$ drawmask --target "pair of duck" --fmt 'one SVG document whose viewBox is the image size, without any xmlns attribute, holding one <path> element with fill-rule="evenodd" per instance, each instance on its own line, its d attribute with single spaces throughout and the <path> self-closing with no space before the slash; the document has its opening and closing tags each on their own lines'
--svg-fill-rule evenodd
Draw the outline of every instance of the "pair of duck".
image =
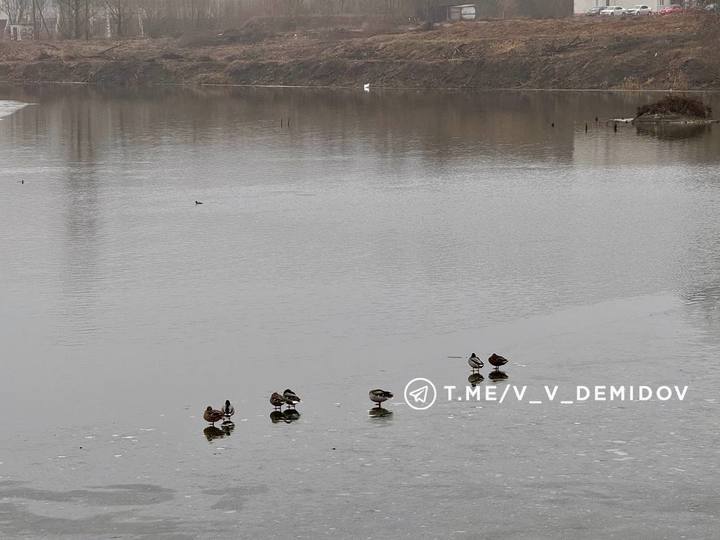
<svg viewBox="0 0 720 540">
<path fill-rule="evenodd" d="M 284 404 L 285 405 L 294 409 L 297 403 L 301 401 L 300 397 L 294 392 L 290 389 L 286 389 L 281 395 L 277 392 L 273 392 L 270 398 L 270 403 L 274 406 L 276 410 L 280 410 Z"/>
<path fill-rule="evenodd" d="M 473 352 L 468 359 L 468 363 L 471 368 L 471 373 L 467 381 L 474 387 L 483 382 L 484 378 L 479 371 L 484 365 L 483 361 Z M 507 374 L 499 369 L 502 366 L 508 363 L 507 359 L 494 353 L 488 358 L 488 362 L 496 368 L 488 374 L 488 378 L 492 381 L 504 380 L 508 378 Z"/>
<path fill-rule="evenodd" d="M 229 400 L 226 400 L 222 410 L 215 409 L 211 406 L 207 406 L 207 407 L 203 415 L 203 418 L 214 426 L 215 422 L 222 420 L 225 422 L 231 422 L 231 418 L 235 413 L 234 407 L 232 405 Z"/>
<path fill-rule="evenodd" d="M 484 366 L 484 362 L 473 352 L 468 359 L 468 363 L 471 368 L 473 372 L 478 371 Z M 494 353 L 488 358 L 488 362 L 497 369 L 504 365 L 508 363 L 507 359 Z"/>
</svg>

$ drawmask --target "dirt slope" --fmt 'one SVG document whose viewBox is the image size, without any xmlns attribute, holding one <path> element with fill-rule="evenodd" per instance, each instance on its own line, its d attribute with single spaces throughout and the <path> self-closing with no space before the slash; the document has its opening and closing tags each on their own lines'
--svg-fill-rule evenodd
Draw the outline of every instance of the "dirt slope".
<svg viewBox="0 0 720 540">
<path fill-rule="evenodd" d="M 595 18 L 489 21 L 448 25 L 428 31 L 412 30 L 379 33 L 341 28 L 316 28 L 278 33 L 268 31 L 236 34 L 233 43 L 222 42 L 228 38 L 204 37 L 152 40 L 35 43 L 0 42 L 0 80 L 25 83 L 52 81 L 131 85 L 181 83 L 321 85 L 354 86 L 370 81 L 374 86 L 435 88 L 444 87 L 508 88 L 535 88 L 720 89 L 720 19 L 711 16 L 686 14 L 610 20 Z"/>
</svg>

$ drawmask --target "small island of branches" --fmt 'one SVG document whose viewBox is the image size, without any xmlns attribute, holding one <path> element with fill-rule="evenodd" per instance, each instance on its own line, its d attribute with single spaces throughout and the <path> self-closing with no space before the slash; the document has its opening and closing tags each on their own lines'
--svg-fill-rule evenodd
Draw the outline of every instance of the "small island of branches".
<svg viewBox="0 0 720 540">
<path fill-rule="evenodd" d="M 669 95 L 656 102 L 638 107 L 633 123 L 655 123 L 660 122 L 669 123 L 692 124 L 708 124 L 714 122 L 712 118 L 712 109 L 700 99 L 677 95 Z"/>
</svg>

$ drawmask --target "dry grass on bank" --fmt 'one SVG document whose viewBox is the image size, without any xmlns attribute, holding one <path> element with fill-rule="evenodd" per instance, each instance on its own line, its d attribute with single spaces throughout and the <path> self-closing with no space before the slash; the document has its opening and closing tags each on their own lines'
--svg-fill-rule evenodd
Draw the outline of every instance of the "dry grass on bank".
<svg viewBox="0 0 720 540">
<path fill-rule="evenodd" d="M 317 21 L 263 20 L 221 34 L 190 35 L 175 39 L 41 43 L 33 42 L 0 42 L 0 80 L 27 83 L 43 81 L 68 81 L 107 84 L 294 84 L 356 86 L 368 81 L 377 86 L 414 87 L 541 88 L 720 89 L 720 19 L 704 13 L 614 20 L 581 17 L 555 20 L 518 20 L 484 21 L 439 26 L 429 30 L 396 26 L 385 28 L 367 21 L 351 20 L 321 24 Z"/>
</svg>

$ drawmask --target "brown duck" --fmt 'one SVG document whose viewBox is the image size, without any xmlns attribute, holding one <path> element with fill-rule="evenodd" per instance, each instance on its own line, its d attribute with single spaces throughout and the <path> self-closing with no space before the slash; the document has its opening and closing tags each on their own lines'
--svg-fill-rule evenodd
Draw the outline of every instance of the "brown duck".
<svg viewBox="0 0 720 540">
<path fill-rule="evenodd" d="M 498 368 L 508 363 L 508 359 L 494 353 L 487 359 L 489 363 L 496 368 Z"/>
<path fill-rule="evenodd" d="M 391 392 L 380 389 L 374 389 L 369 391 L 369 397 L 371 401 L 377 403 L 377 407 L 381 407 L 382 403 L 389 399 L 393 399 L 393 395 Z"/>
<path fill-rule="evenodd" d="M 208 406 L 203 414 L 203 418 L 208 422 L 214 425 L 214 423 L 221 420 L 224 415 L 222 411 L 214 409 L 210 406 Z"/>
<path fill-rule="evenodd" d="M 270 402 L 276 409 L 280 409 L 283 405 L 292 404 L 289 400 L 282 395 L 277 392 L 273 392 L 270 398 Z"/>
</svg>

